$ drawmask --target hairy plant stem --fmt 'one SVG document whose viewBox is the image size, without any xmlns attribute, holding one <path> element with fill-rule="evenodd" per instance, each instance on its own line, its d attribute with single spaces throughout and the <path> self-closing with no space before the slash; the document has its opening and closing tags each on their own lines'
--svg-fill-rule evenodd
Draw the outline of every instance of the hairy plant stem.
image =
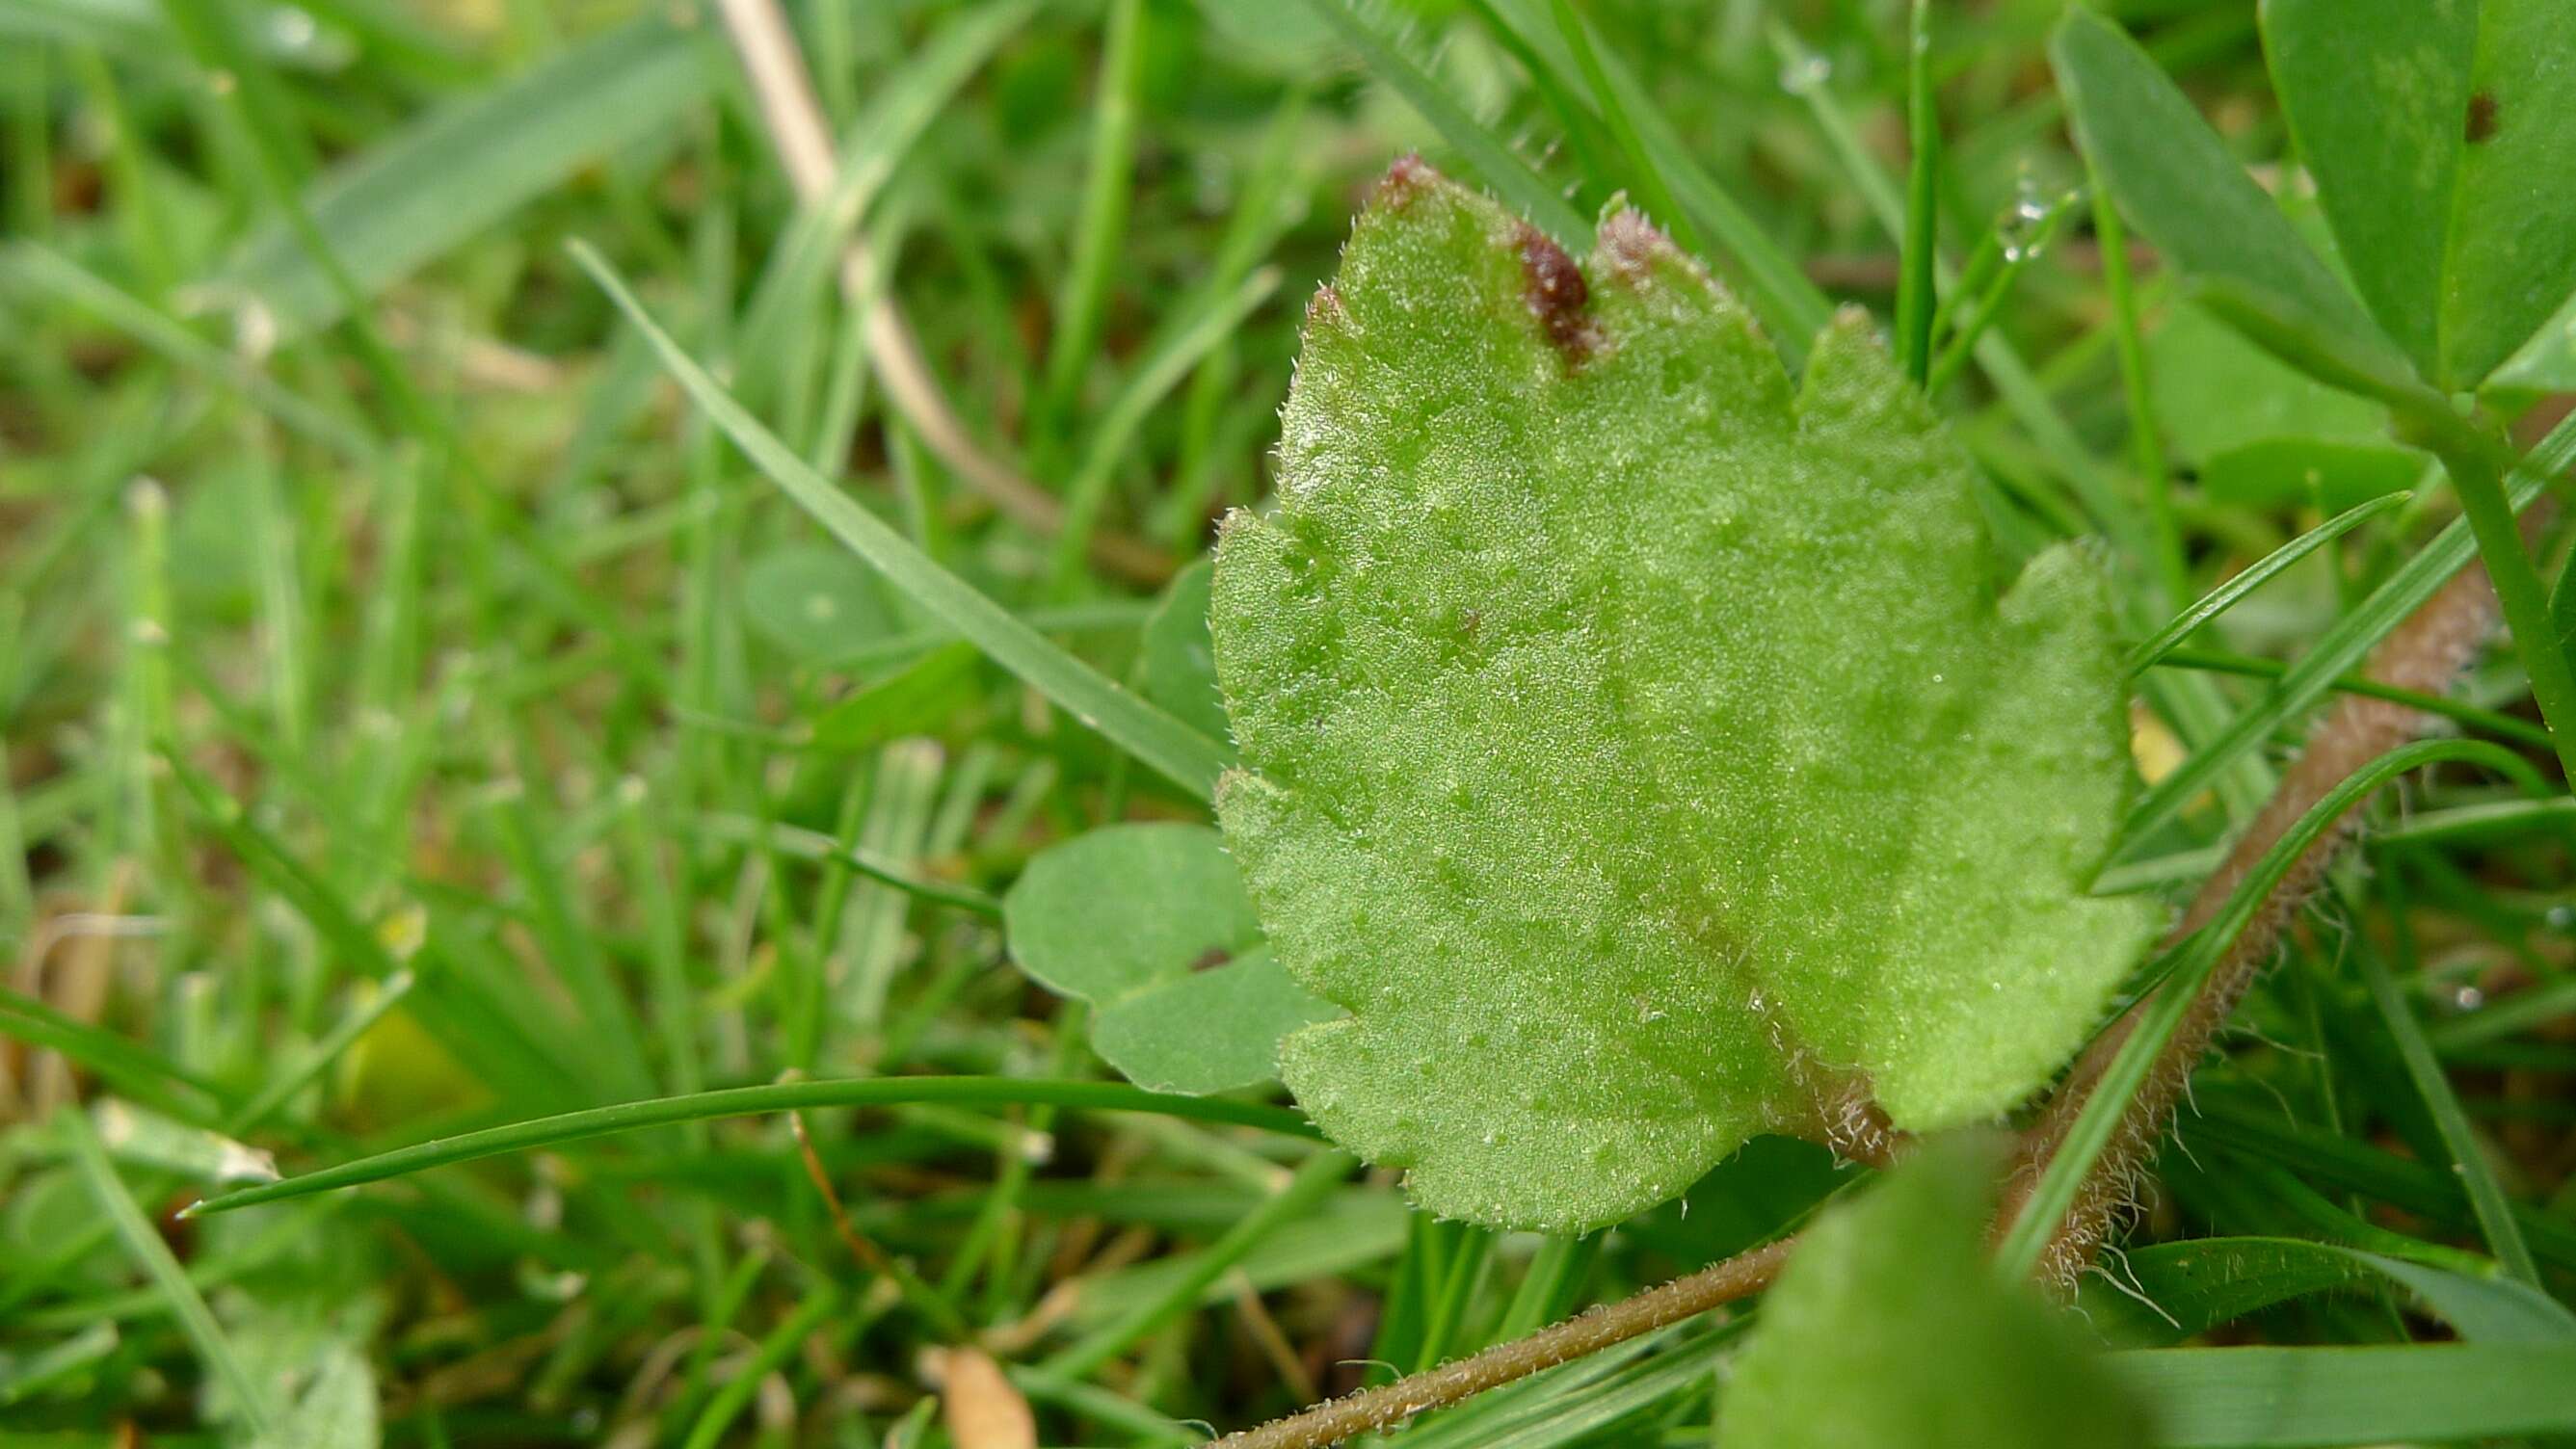
<svg viewBox="0 0 2576 1449">
<path fill-rule="evenodd" d="M 2303 853 L 2213 968 L 2079 1189 L 2074 1204 L 2039 1256 L 2041 1278 L 2066 1288 L 2088 1267 L 2129 1202 L 2197 1065 L 2258 974 L 2276 953 L 2283 934 L 2351 835 L 2357 808 Z M 2346 694 L 2324 716 L 2268 801 L 2195 896 L 2166 941 L 2177 943 L 2211 922 L 2253 868 L 2310 809 L 2357 769 L 2415 737 L 2428 717 L 2417 709 L 2382 698 Z M 2381 643 L 2364 674 L 2374 684 L 2434 695 L 2444 692 L 2473 658 L 2496 624 L 2498 603 L 2483 566 L 2473 564 L 2453 578 Z M 2093 1041 L 2025 1134 L 2000 1221 L 2008 1224 L 2018 1215 L 2108 1069 L 2157 998 L 2151 993 Z M 2540 504 L 2526 515 L 2525 528 L 2538 528 L 2548 509 Z"/>
<path fill-rule="evenodd" d="M 1795 1237 L 1770 1243 L 1659 1287 L 1446 1365 L 1217 1440 L 1214 1449 L 1321 1449 L 1623 1342 L 1768 1288 L 1795 1247 Z M 2043 1278 L 2068 1285 L 2089 1266 L 2152 1155 L 2191 1074 L 2352 831 L 2351 815 L 2302 855 L 2215 966 L 2114 1133 L 2040 1260 Z M 2356 770 L 2411 739 L 2430 716 L 2401 702 L 2347 694 L 2326 715 L 2269 800 L 2190 904 L 2168 941 L 2180 941 L 2215 917 L 2250 871 L 2289 829 Z M 2475 656 L 2497 621 L 2497 599 L 2482 567 L 2473 564 L 2452 579 L 2383 641 L 2363 673 L 2374 684 L 2431 696 L 2443 693 Z M 2154 995 L 2148 996 L 2100 1035 L 2063 1080 L 2023 1138 L 1999 1222 L 2011 1222 Z M 1903 1149 L 1898 1133 L 1860 1134 L 1881 1165 Z M 2530 533 L 2546 525 L 2546 502 L 2527 510 L 2522 527 Z"/>
<path fill-rule="evenodd" d="M 1454 1402 L 1605 1349 L 1760 1291 L 1771 1283 L 1798 1240 L 1791 1238 L 1770 1243 L 1640 1294 L 1597 1308 L 1538 1332 L 1393 1383 L 1335 1399 L 1257 1429 L 1238 1433 L 1217 1441 L 1213 1449 L 1313 1449 L 1395 1425 L 1427 1410 Z"/>
</svg>

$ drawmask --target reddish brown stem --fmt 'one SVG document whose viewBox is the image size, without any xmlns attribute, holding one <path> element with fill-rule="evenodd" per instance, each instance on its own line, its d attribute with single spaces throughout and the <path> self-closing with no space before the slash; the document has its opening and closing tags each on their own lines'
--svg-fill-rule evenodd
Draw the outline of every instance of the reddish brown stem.
<svg viewBox="0 0 2576 1449">
<path fill-rule="evenodd" d="M 2197 1065 L 2351 835 L 2357 808 L 2305 851 L 2215 966 L 2189 1011 L 2124 1112 L 2104 1153 L 2080 1187 L 2075 1204 L 2041 1256 L 2041 1277 L 2065 1288 L 2090 1266 L 2138 1184 Z M 2214 919 L 2249 873 L 2295 823 L 2357 769 L 2414 738 L 2428 718 L 2408 705 L 2348 694 L 2332 707 L 2219 869 L 2206 880 L 2167 940 L 2177 942 Z M 2497 602 L 2482 567 L 2472 565 L 2453 578 L 2381 643 L 2364 673 L 2373 682 L 2427 694 L 2443 694 L 2473 659 L 2497 622 Z M 2093 1043 L 2058 1088 L 2022 1142 L 2014 1181 L 2007 1191 L 2003 1221 L 2016 1216 L 2068 1135 L 2097 1084 L 2148 1009 L 2142 1000 Z M 2526 531 L 2540 527 L 2545 504 L 2526 515 Z"/>
<path fill-rule="evenodd" d="M 1216 1442 L 1212 1449 L 1311 1449 L 1399 1424 L 1415 1415 L 1596 1352 L 1758 1292 L 1770 1284 L 1797 1240 L 1785 1238 L 1630 1298 L 1602 1306 L 1534 1334 L 1388 1385 L 1348 1395 L 1254 1430 L 1234 1434 Z"/>
</svg>

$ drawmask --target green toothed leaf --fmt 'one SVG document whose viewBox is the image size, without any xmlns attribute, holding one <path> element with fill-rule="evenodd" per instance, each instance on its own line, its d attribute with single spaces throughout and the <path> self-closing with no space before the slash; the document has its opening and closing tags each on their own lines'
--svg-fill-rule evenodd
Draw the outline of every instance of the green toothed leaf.
<svg viewBox="0 0 2576 1449">
<path fill-rule="evenodd" d="M 1219 550 L 1212 617 L 1220 678 L 1244 764 L 1220 790 L 1219 815 L 1279 957 L 1304 984 L 1354 1013 L 1284 1043 L 1285 1079 L 1327 1132 L 1376 1162 L 1408 1166 L 1421 1204 L 1482 1223 L 1575 1232 L 1667 1200 L 1757 1132 L 1834 1138 L 1849 1104 L 1873 1097 L 1900 1127 L 1927 1129 L 1991 1117 L 2036 1088 L 2076 1045 L 2153 924 L 2148 905 L 2084 896 L 2125 796 L 2123 693 L 2099 568 L 2078 549 L 2053 550 L 1999 591 L 1964 458 L 1854 315 L 1826 331 L 1795 388 L 1743 310 L 1639 218 L 1611 218 L 1585 271 L 1501 208 L 1407 161 L 1381 185 L 1311 318 L 1285 421 L 1278 514 L 1232 519 Z"/>
</svg>

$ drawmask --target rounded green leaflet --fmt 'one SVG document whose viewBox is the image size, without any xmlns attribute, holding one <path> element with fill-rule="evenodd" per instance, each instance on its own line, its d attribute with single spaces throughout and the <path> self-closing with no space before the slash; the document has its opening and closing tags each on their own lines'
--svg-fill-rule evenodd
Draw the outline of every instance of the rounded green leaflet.
<svg viewBox="0 0 2576 1449">
<path fill-rule="evenodd" d="M 1281 962 L 1351 1018 L 1295 1033 L 1281 1049 L 1284 1078 L 1321 1127 L 1374 1162 L 1406 1166 L 1424 1207 L 1491 1225 L 1579 1232 L 1667 1200 L 1757 1132 L 1846 1141 L 1874 1101 L 1898 1127 L 1927 1129 L 1991 1117 L 2023 1098 L 2072 1052 L 2155 923 L 2150 904 L 2085 897 L 2127 791 L 2122 685 L 2099 568 L 2077 549 L 2048 552 L 1999 596 L 1962 455 L 1853 315 L 1827 330 L 1795 389 L 1743 310 L 1637 216 L 1611 217 L 1585 270 L 1506 212 L 1408 160 L 1382 183 L 1310 318 L 1285 421 L 1277 514 L 1230 519 L 1219 550 L 1211 612 L 1219 674 L 1244 765 L 1221 785 L 1218 814 Z"/>
<path fill-rule="evenodd" d="M 1013 957 L 1040 984 L 1093 1004 L 1092 1043 L 1102 1058 L 1137 1085 L 1155 1091 L 1201 1094 L 1255 1085 L 1275 1078 L 1278 1042 L 1286 1032 L 1339 1014 L 1289 979 L 1270 955 L 1234 863 L 1216 832 L 1200 825 L 1159 823 L 1111 825 L 1050 848 L 1032 859 L 1004 901 L 1005 927 Z"/>
<path fill-rule="evenodd" d="M 745 571 L 739 598 L 747 622 L 764 638 L 801 661 L 828 661 L 845 655 L 891 631 L 894 623 L 869 569 L 842 549 L 818 545 L 795 545 L 773 551 L 752 562 Z"/>
</svg>

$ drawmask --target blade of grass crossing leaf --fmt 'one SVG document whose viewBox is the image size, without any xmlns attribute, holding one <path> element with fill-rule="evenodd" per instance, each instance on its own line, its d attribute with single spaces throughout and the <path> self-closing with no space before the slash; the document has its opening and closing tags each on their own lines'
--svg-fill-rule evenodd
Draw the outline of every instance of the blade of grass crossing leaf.
<svg viewBox="0 0 2576 1449">
<path fill-rule="evenodd" d="M 2123 838 L 2134 842 L 2173 817 L 2238 758 L 2261 745 L 2281 723 L 2307 708 L 2357 665 L 2382 638 L 2416 610 L 2475 556 L 2476 544 L 2466 520 L 2456 520 L 2396 570 L 2366 598 L 2336 621 L 2292 667 L 2268 696 L 2242 712 L 2141 798 L 2123 826 Z M 2532 452 L 2529 469 L 2513 481 L 2509 503 L 2517 510 L 2528 505 L 2544 488 L 2543 480 L 2576 462 L 2576 420 L 2564 421 Z"/>
<path fill-rule="evenodd" d="M 2412 501 L 2413 494 L 2400 492 L 2369 500 L 2304 533 L 2227 580 L 2184 611 L 2158 633 L 2132 650 L 2123 667 L 2133 676 L 2153 666 L 2192 633 L 2313 552 L 2381 514 Z"/>
<path fill-rule="evenodd" d="M 2078 1190 L 2167 1041 L 2172 1037 L 2212 968 L 2308 847 L 2356 804 L 2390 779 L 2420 766 L 2441 761 L 2480 764 L 2525 784 L 2537 795 L 2549 790 L 2524 758 L 2488 742 L 2428 741 L 2402 747 L 2379 757 L 2341 782 L 2275 843 L 2230 896 L 2223 910 L 2182 948 L 2175 966 L 2101 1079 L 2093 1086 L 2074 1124 L 1998 1248 L 1997 1263 L 2011 1277 L 2028 1277 L 2074 1201 Z"/>
<path fill-rule="evenodd" d="M 1430 122 L 1507 204 L 1565 248 L 1579 255 L 1589 250 L 1593 230 L 1544 178 L 1453 98 L 1443 84 L 1410 58 L 1401 37 L 1383 11 L 1363 0 L 1299 0 L 1359 54 L 1369 70 Z"/>
<path fill-rule="evenodd" d="M 576 242 L 573 255 L 654 347 L 681 386 L 754 463 L 824 527 L 876 568 L 898 589 L 1015 675 L 1133 756 L 1200 799 L 1212 798 L 1216 777 L 1230 764 L 1224 748 L 1123 690 L 947 571 L 823 478 L 733 401 L 652 319 L 602 257 Z"/>
<path fill-rule="evenodd" d="M 2576 1430 L 2576 1344 L 2423 1344 L 2403 1346 L 2295 1348 L 2251 1347 L 2132 1351 L 2110 1354 L 2110 1368 L 2150 1404 L 2157 1443 L 2181 1449 L 2210 1449 L 2466 1441 Z"/>
<path fill-rule="evenodd" d="M 1929 0 L 1912 0 L 1908 33 L 1908 127 L 1910 147 L 1907 205 L 1896 312 L 1896 351 L 1908 375 L 1920 386 L 1928 383 L 1932 358 L 1931 320 L 1934 302 L 1934 274 L 1938 244 L 1937 212 L 1939 125 L 1930 64 Z"/>
<path fill-rule="evenodd" d="M 262 1437 L 272 1433 L 279 1420 L 277 1409 L 264 1384 L 251 1375 L 201 1295 L 120 1178 L 86 1112 L 76 1106 L 57 1111 L 54 1119 L 91 1191 L 127 1251 L 168 1302 L 173 1315 L 207 1367 L 237 1401 L 245 1419 Z"/>
<path fill-rule="evenodd" d="M 2392 967 L 2366 935 L 2357 932 L 2351 943 L 2364 983 L 2414 1086 L 2433 1119 L 2490 1248 L 2512 1278 L 2537 1287 L 2541 1281 L 2532 1253 L 2513 1215 L 2512 1207 L 2413 1009 L 2400 988 Z M 2415 975 L 2413 928 L 2401 874 L 2393 871 L 2383 886 L 2397 950 L 2410 978 Z"/>
<path fill-rule="evenodd" d="M 190 1213 L 215 1213 L 383 1180 L 452 1164 L 687 1121 L 833 1107 L 879 1107 L 927 1103 L 985 1107 L 1038 1104 L 1087 1110 L 1140 1112 L 1250 1127 L 1311 1139 L 1319 1136 L 1301 1115 L 1284 1109 L 1223 1099 L 1151 1093 L 1121 1083 L 956 1076 L 909 1077 L 808 1081 L 721 1090 L 627 1103 L 552 1116 L 420 1143 L 272 1184 L 238 1191 L 194 1206 Z"/>
</svg>

